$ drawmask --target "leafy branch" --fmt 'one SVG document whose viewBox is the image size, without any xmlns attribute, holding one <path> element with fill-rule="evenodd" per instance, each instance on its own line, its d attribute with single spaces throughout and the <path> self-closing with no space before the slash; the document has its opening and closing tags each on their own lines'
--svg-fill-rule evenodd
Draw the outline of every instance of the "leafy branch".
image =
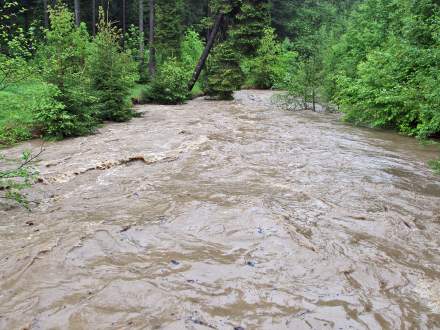
<svg viewBox="0 0 440 330">
<path fill-rule="evenodd" d="M 15 161 L 7 159 L 3 156 L 0 156 L 0 162 L 3 162 L 5 165 L 12 162 L 16 165 L 11 168 L 7 168 L 3 170 L 0 169 L 0 199 L 13 201 L 29 209 L 29 202 L 26 197 L 22 192 L 25 189 L 31 187 L 34 183 L 38 174 L 33 165 L 35 162 L 44 151 L 44 144 L 42 144 L 39 152 L 34 154 L 29 151 L 23 152 L 20 162 L 17 165 Z"/>
</svg>

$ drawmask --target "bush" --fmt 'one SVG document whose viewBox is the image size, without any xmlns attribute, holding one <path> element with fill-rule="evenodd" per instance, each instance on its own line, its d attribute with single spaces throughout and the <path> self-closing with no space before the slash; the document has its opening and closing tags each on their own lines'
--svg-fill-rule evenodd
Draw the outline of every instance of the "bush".
<svg viewBox="0 0 440 330">
<path fill-rule="evenodd" d="M 52 90 L 57 105 L 52 109 L 46 107 L 36 113 L 44 133 L 52 136 L 61 137 L 83 135 L 93 132 L 97 125 L 95 105 L 97 101 L 90 88 L 90 80 L 86 73 L 87 58 L 90 47 L 89 37 L 84 23 L 77 29 L 74 24 L 73 14 L 63 5 L 59 5 L 50 10 L 50 17 L 51 27 L 46 32 L 46 42 L 37 50 L 37 58 L 43 80 L 49 84 L 54 85 L 57 90 Z"/>
<path fill-rule="evenodd" d="M 206 93 L 211 96 L 227 100 L 232 98 L 232 94 L 241 87 L 244 81 L 244 76 L 240 66 L 240 59 L 236 52 L 233 49 L 229 42 L 225 42 L 215 47 L 209 60 L 208 61 L 207 72 L 208 76 L 206 89 Z"/>
<path fill-rule="evenodd" d="M 192 72 L 197 64 L 204 49 L 204 45 L 198 33 L 192 30 L 188 30 L 186 33 L 181 45 L 181 61 L 188 71 Z"/>
<path fill-rule="evenodd" d="M 139 83 L 143 83 L 148 81 L 148 73 L 145 68 L 142 64 L 149 63 L 149 50 L 145 48 L 143 54 L 140 54 L 139 47 L 140 41 L 141 43 L 142 38 L 145 38 L 145 33 L 141 33 L 138 27 L 131 24 L 124 36 L 124 48 L 127 53 L 130 53 L 132 58 L 135 62 L 137 66 L 138 74 L 139 74 L 138 81 Z"/>
<path fill-rule="evenodd" d="M 0 171 L 0 199 L 11 200 L 27 208 L 29 207 L 29 203 L 25 196 L 22 193 L 23 190 L 30 187 L 34 182 L 38 173 L 33 167 L 33 162 L 41 153 L 43 150 L 42 148 L 39 154 L 34 155 L 27 151 L 23 153 L 22 157 L 20 161 L 14 161 L 6 159 L 4 156 L 0 155 L 0 165 L 2 165 Z"/>
<path fill-rule="evenodd" d="M 136 65 L 129 53 L 123 52 L 119 44 L 119 35 L 118 30 L 109 23 L 105 18 L 102 8 L 100 8 L 100 20 L 98 26 L 98 33 L 92 44 L 92 51 L 89 60 L 89 72 L 91 79 L 91 86 L 98 99 L 97 112 L 99 119 L 103 120 L 126 121 L 133 117 L 134 112 L 131 107 L 130 91 L 137 77 L 136 72 Z"/>
<path fill-rule="evenodd" d="M 315 58 L 308 59 L 305 59 L 295 64 L 292 68 L 285 80 L 284 86 L 287 90 L 290 97 L 295 97 L 297 102 L 296 107 L 303 109 L 308 109 L 310 104 L 312 105 L 312 109 L 315 110 L 315 105 L 318 100 L 319 72 L 319 67 Z"/>
<path fill-rule="evenodd" d="M 190 97 L 190 93 L 188 90 L 188 82 L 190 78 L 190 74 L 184 65 L 175 58 L 171 58 L 164 62 L 160 67 L 152 83 L 142 92 L 141 101 L 145 103 L 177 104 L 183 103 Z"/>
<path fill-rule="evenodd" d="M 339 82 L 339 99 L 342 105 L 346 120 L 355 123 L 376 127 L 395 128 L 404 134 L 426 138 L 440 131 L 440 74 L 436 68 L 440 59 L 440 51 L 416 47 L 403 40 L 395 38 L 390 40 L 381 49 L 369 53 L 366 60 L 358 66 L 357 78 L 340 77 Z"/>
<path fill-rule="evenodd" d="M 286 76 L 287 68 L 293 65 L 296 54 L 282 47 L 282 46 L 276 39 L 275 30 L 272 28 L 266 28 L 257 51 L 256 57 L 248 61 L 245 61 L 245 67 L 248 74 L 249 84 L 254 87 L 268 89 L 280 84 L 285 80 Z"/>
</svg>

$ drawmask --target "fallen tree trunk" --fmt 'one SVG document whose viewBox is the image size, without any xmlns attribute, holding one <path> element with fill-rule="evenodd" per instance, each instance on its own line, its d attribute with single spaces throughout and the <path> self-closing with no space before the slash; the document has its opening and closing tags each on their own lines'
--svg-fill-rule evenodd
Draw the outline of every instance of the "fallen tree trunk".
<svg viewBox="0 0 440 330">
<path fill-rule="evenodd" d="M 220 28 L 224 15 L 223 13 L 219 13 L 217 17 L 214 24 L 213 28 L 209 37 L 207 43 L 198 63 L 194 71 L 193 76 L 188 85 L 189 92 L 190 91 L 191 91 L 196 83 L 205 64 L 211 50 L 215 41 L 216 36 Z"/>
</svg>

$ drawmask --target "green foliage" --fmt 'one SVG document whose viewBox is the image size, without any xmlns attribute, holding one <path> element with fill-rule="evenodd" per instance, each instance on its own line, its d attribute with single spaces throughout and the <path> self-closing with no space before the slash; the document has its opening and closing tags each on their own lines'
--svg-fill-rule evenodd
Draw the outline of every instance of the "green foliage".
<svg viewBox="0 0 440 330">
<path fill-rule="evenodd" d="M 174 57 L 166 59 L 164 63 L 160 65 L 158 71 L 151 84 L 145 88 L 141 97 L 141 101 L 147 103 L 177 104 L 185 102 L 191 95 L 188 89 L 188 82 L 204 48 L 204 45 L 198 33 L 192 30 L 188 30 L 180 46 L 180 60 Z"/>
<path fill-rule="evenodd" d="M 186 32 L 186 33 L 181 46 L 181 61 L 187 73 L 189 81 L 200 58 L 203 52 L 205 46 L 203 41 L 198 33 L 191 29 Z M 202 83 L 206 78 L 203 70 L 201 76 L 197 82 L 192 91 L 191 91 L 193 96 L 198 96 L 203 94 L 202 87 Z"/>
<path fill-rule="evenodd" d="M 23 8 L 19 5 L 17 1 L 10 1 L 6 0 L 0 9 L 0 91 L 27 79 L 32 73 L 31 67 L 27 64 L 26 60 L 31 56 L 31 51 L 35 42 L 33 32 L 33 28 L 26 32 L 14 22 L 15 17 L 23 12 Z"/>
<path fill-rule="evenodd" d="M 247 61 L 244 61 L 244 70 L 251 86 L 258 88 L 271 88 L 277 85 L 281 87 L 286 80 L 288 69 L 294 65 L 296 56 L 295 52 L 288 50 L 276 40 L 275 30 L 271 28 L 266 28 L 256 53 L 256 57 Z"/>
<path fill-rule="evenodd" d="M 10 57 L 0 53 L 0 91 L 6 89 L 11 86 L 24 81 L 32 74 L 32 69 L 28 64 L 25 58 L 19 57 Z"/>
<path fill-rule="evenodd" d="M 230 42 L 225 42 L 217 45 L 214 49 L 208 62 L 207 71 L 208 76 L 206 89 L 206 93 L 211 96 L 221 99 L 232 99 L 233 92 L 239 89 L 244 82 L 244 75 L 240 67 L 240 59 L 238 54 L 234 50 Z"/>
<path fill-rule="evenodd" d="M 440 174 L 440 159 L 438 160 L 433 160 L 429 162 L 430 167 L 438 174 Z"/>
<path fill-rule="evenodd" d="M 42 150 L 38 154 L 34 155 L 30 151 L 25 151 L 22 156 L 17 166 L 17 161 L 10 160 L 0 155 L 0 163 L 1 167 L 0 172 L 0 199 L 9 200 L 13 201 L 27 208 L 29 207 L 29 202 L 26 197 L 22 192 L 25 189 L 30 187 L 34 183 L 38 173 L 34 168 L 33 165 L 34 160 L 41 154 Z"/>
<path fill-rule="evenodd" d="M 130 25 L 127 31 L 124 36 L 124 49 L 132 54 L 134 60 L 138 61 L 139 62 L 141 61 L 141 57 L 139 51 L 139 45 L 142 38 L 145 38 L 145 35 L 140 33 L 140 31 L 138 27 L 133 25 Z M 143 55 L 143 59 L 146 64 L 148 61 L 148 50 L 145 50 Z"/>
<path fill-rule="evenodd" d="M 190 78 L 190 73 L 185 66 L 175 58 L 170 58 L 161 65 L 152 83 L 142 93 L 141 101 L 145 103 L 177 104 L 185 102 L 190 96 L 187 85 Z"/>
<path fill-rule="evenodd" d="M 366 0 L 350 18 L 347 29 L 340 42 L 333 47 L 330 56 L 333 63 L 333 73 L 336 83 L 335 96 L 346 115 L 345 119 L 354 123 L 376 127 L 394 128 L 405 134 L 426 138 L 440 132 L 440 74 L 438 68 L 440 57 L 440 42 L 438 35 L 440 24 L 440 6 L 430 1 L 423 1 L 417 4 L 410 1 L 380 1 Z M 373 24 L 368 23 L 372 17 L 376 18 Z"/>
<path fill-rule="evenodd" d="M 180 46 L 184 30 L 183 23 L 183 0 L 177 0 L 173 1 L 169 0 L 156 0 L 156 16 L 155 23 L 156 21 L 155 34 L 155 45 L 157 53 L 157 57 L 160 63 L 171 57 L 180 57 Z"/>
<path fill-rule="evenodd" d="M 313 103 L 316 102 L 317 84 L 313 62 L 312 61 L 299 61 L 292 69 L 285 81 L 284 86 L 287 90 L 287 96 L 292 104 L 288 107 L 296 110 L 309 109 L 309 103 L 315 104 Z"/>
<path fill-rule="evenodd" d="M 89 36 L 83 24 L 79 28 L 75 27 L 72 13 L 63 5 L 58 5 L 50 11 L 50 17 L 51 27 L 46 32 L 45 44 L 38 49 L 37 56 L 42 78 L 48 83 L 54 85 L 59 90 L 54 93 L 57 106 L 52 109 L 46 109 L 37 113 L 36 117 L 44 134 L 59 137 L 82 135 L 93 132 L 97 124 L 95 107 L 96 99 L 91 91 L 89 78 L 86 73 L 87 58 L 90 47 Z"/>
<path fill-rule="evenodd" d="M 181 60 L 184 66 L 190 71 L 194 69 L 204 49 L 204 44 L 200 37 L 198 33 L 190 29 L 186 33 L 181 45 Z"/>
<path fill-rule="evenodd" d="M 229 33 L 229 35 L 234 45 L 235 50 L 246 56 L 251 56 L 255 54 L 260 41 L 263 37 L 265 28 L 270 25 L 269 1 L 253 0 L 242 0 L 240 4 L 238 13 L 234 15 L 235 21 Z"/>
<path fill-rule="evenodd" d="M 43 83 L 37 80 L 33 80 L 16 86 L 12 86 L 0 93 L 0 144 L 8 145 L 31 138 L 38 135 L 40 131 L 38 123 L 37 115 L 45 113 L 49 111 L 54 111 L 61 106 L 54 98 L 59 91 L 55 86 Z"/>
<path fill-rule="evenodd" d="M 136 65 L 129 52 L 123 52 L 119 44 L 119 31 L 105 17 L 102 8 L 100 8 L 100 19 L 98 25 L 98 34 L 94 39 L 91 46 L 91 54 L 89 58 L 89 66 L 91 81 L 91 86 L 97 97 L 98 103 L 96 107 L 97 111 L 97 116 L 102 120 L 125 121 L 133 117 L 134 113 L 131 108 L 130 91 L 136 79 Z"/>
<path fill-rule="evenodd" d="M 148 63 L 149 59 L 149 52 L 146 48 L 141 56 L 139 49 L 139 45 L 142 38 L 145 38 L 145 34 L 140 32 L 139 28 L 131 24 L 126 33 L 125 32 L 124 41 L 124 50 L 128 53 L 130 53 L 133 60 L 137 64 L 137 68 L 139 75 L 138 82 L 143 82 L 148 81 L 148 75 L 145 69 L 140 63 Z"/>
</svg>

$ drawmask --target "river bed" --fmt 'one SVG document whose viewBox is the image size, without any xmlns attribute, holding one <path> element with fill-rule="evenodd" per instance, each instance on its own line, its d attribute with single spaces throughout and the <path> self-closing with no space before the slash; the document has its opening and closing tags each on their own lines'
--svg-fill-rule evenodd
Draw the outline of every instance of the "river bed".
<svg viewBox="0 0 440 330">
<path fill-rule="evenodd" d="M 40 202 L 29 212 L 20 208 L 0 209 L 0 329 L 430 329 L 440 328 L 440 179 L 429 170 L 425 162 L 438 156 L 439 148 L 390 132 L 357 128 L 343 124 L 335 114 L 281 111 L 270 104 L 271 91 L 240 91 L 234 101 L 222 102 L 197 99 L 180 106 L 145 105 L 136 108 L 143 116 L 126 123 L 105 125 L 96 135 L 47 143 L 38 163 L 41 179 L 29 192 L 30 198 Z M 8 156 L 17 155 L 26 148 L 38 149 L 41 141 L 32 141 L 5 151 Z"/>
</svg>

